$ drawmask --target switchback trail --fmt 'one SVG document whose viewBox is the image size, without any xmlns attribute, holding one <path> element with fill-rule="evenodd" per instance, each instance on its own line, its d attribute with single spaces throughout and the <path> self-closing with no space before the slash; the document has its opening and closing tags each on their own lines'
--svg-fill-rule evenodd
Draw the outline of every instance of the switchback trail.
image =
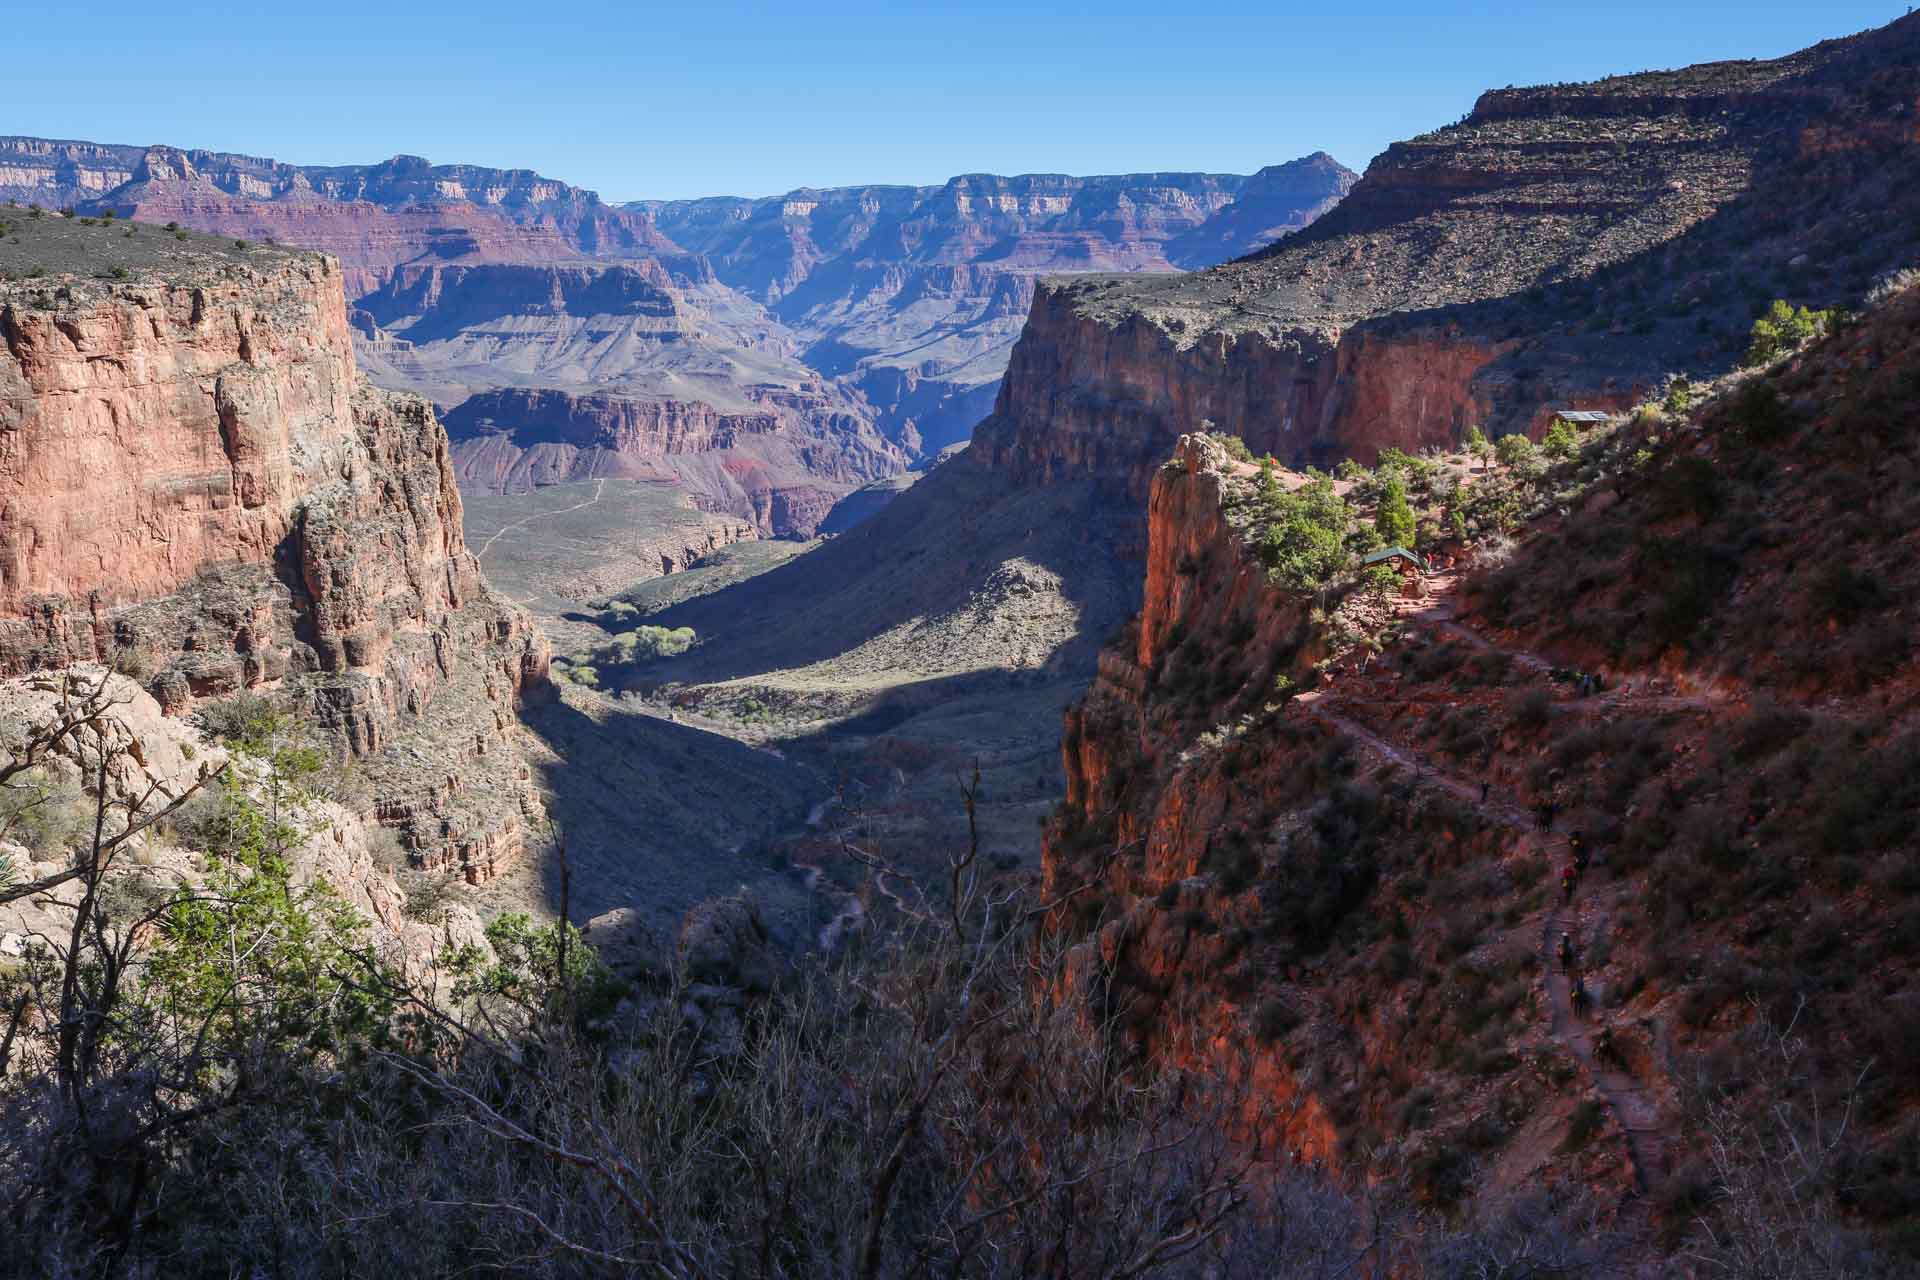
<svg viewBox="0 0 1920 1280">
<path fill-rule="evenodd" d="M 1431 575 L 1427 580 L 1430 590 L 1428 597 L 1396 601 L 1396 613 L 1408 623 L 1420 625 L 1482 652 L 1500 655 L 1536 674 L 1549 674 L 1558 665 L 1535 651 L 1500 644 L 1459 620 L 1453 604 L 1458 577 L 1452 573 Z M 1611 687 L 1579 701 L 1586 706 L 1616 706 L 1629 703 L 1640 709 L 1650 711 L 1711 710 L 1726 706 L 1732 700 L 1723 694 L 1653 693 L 1644 681 L 1637 689 L 1632 680 L 1619 680 Z"/>
<path fill-rule="evenodd" d="M 1558 968 L 1554 945 L 1561 932 L 1576 932 L 1578 908 L 1571 905 L 1554 905 L 1545 914 L 1539 951 L 1550 1015 L 1550 1033 L 1586 1070 L 1625 1137 L 1637 1188 L 1643 1195 L 1659 1185 L 1666 1173 L 1668 1129 L 1662 1125 L 1657 1106 L 1647 1088 L 1612 1063 L 1600 1063 L 1588 1025 L 1573 1015 L 1570 977 Z M 1503 792 L 1482 802 L 1480 784 L 1459 777 L 1412 750 L 1404 749 L 1334 709 L 1339 694 L 1315 691 L 1298 696 L 1289 704 L 1357 742 L 1382 761 L 1399 767 L 1473 806 L 1488 817 L 1518 833 L 1516 854 L 1553 858 L 1558 831 L 1540 832 L 1525 808 Z M 1529 666 L 1546 667 L 1535 655 L 1526 655 Z"/>
<path fill-rule="evenodd" d="M 524 526 L 539 519 L 548 518 L 594 505 L 600 501 L 604 490 L 605 477 L 596 481 L 595 495 L 587 501 L 554 511 L 538 512 L 504 526 L 492 534 L 475 554 L 477 560 L 483 560 L 498 538 L 510 531 Z"/>
<path fill-rule="evenodd" d="M 1560 905 L 1548 909 L 1539 948 L 1550 1012 L 1550 1033 L 1587 1071 L 1625 1136 L 1638 1190 L 1645 1195 L 1665 1178 L 1667 1129 L 1661 1124 L 1657 1107 L 1646 1088 L 1623 1071 L 1599 1062 L 1588 1027 L 1573 1015 L 1569 975 L 1558 969 L 1554 943 L 1561 932 L 1573 932 L 1579 916 L 1574 906 Z M 1524 856 L 1551 857 L 1551 852 L 1520 806 L 1504 798 L 1481 806 L 1478 787 L 1399 749 L 1376 734 L 1332 710 L 1322 695 L 1304 694 L 1292 701 L 1310 716 L 1355 739 L 1381 759 L 1398 766 L 1468 802 L 1521 835 L 1517 852 Z"/>
<path fill-rule="evenodd" d="M 1543 929 L 1541 952 L 1550 1002 L 1552 1033 L 1585 1068 L 1625 1134 L 1630 1151 L 1638 1190 L 1644 1195 L 1654 1189 L 1665 1178 L 1667 1129 L 1661 1124 L 1657 1106 L 1644 1086 L 1614 1064 L 1600 1063 L 1589 1028 L 1572 1010 L 1570 975 L 1555 964 L 1555 940 L 1561 932 L 1576 932 L 1578 907 L 1564 903 L 1549 910 Z"/>
</svg>

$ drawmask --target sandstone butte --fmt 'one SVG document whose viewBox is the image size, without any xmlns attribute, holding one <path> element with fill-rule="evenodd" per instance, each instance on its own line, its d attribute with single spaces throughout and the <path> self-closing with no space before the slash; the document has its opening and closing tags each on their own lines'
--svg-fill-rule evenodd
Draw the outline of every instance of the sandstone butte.
<svg viewBox="0 0 1920 1280">
<path fill-rule="evenodd" d="M 446 435 L 424 401 L 371 388 L 355 371 L 339 263 L 321 254 L 217 247 L 198 239 L 156 251 L 122 281 L 60 275 L 0 284 L 0 675 L 81 662 L 111 662 L 135 673 L 169 713 L 242 689 L 281 689 L 296 697 L 367 766 L 377 820 L 400 831 L 418 864 L 482 881 L 519 854 L 538 804 L 514 745 L 515 701 L 545 689 L 547 648 L 526 614 L 490 591 L 465 543 Z M 37 237 L 86 236 L 86 229 L 49 225 Z"/>
</svg>

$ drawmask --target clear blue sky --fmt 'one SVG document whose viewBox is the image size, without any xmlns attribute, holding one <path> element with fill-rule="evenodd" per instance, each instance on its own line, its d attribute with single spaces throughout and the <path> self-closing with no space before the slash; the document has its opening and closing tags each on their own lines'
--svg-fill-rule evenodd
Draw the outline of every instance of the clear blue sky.
<svg viewBox="0 0 1920 1280">
<path fill-rule="evenodd" d="M 435 160 L 530 168 L 620 198 L 776 193 L 801 185 L 940 181 L 957 172 L 1245 171 L 1322 149 L 1358 170 L 1390 141 L 1458 118 L 1484 87 L 1575 79 L 1722 58 L 1773 56 L 1902 15 L 1906 3 L 1783 4 L 1776 0 L 1608 0 L 1604 3 L 1446 4 L 1427 0 L 1299 4 L 1193 0 L 928 4 L 918 0 L 745 4 L 722 0 L 600 2 L 331 0 L 243 7 L 186 0 L 8 5 L 0 30 L 10 48 L 0 132 L 221 149 L 316 164 L 374 161 L 404 151 Z"/>
</svg>

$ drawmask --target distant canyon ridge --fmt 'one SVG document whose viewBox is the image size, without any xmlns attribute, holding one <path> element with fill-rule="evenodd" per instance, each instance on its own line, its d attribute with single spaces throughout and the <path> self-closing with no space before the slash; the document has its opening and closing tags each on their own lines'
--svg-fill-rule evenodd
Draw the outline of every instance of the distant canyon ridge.
<svg viewBox="0 0 1920 1280">
<path fill-rule="evenodd" d="M 614 477 L 672 481 L 702 510 L 743 516 L 768 535 L 812 534 L 844 498 L 963 441 L 989 411 L 1043 275 L 1166 272 L 1199 269 L 1250 254 L 1308 225 L 1343 198 L 1357 176 L 1323 153 L 1246 174 L 1156 173 L 1098 177 L 964 175 L 941 185 L 803 189 L 774 197 L 607 203 L 594 193 L 526 171 L 438 164 L 403 155 L 375 165 L 320 167 L 200 150 L 0 136 L 0 199 L 325 251 L 341 260 L 359 364 L 380 386 L 426 394 L 446 416 L 459 483 L 470 493 L 517 493 L 541 484 Z"/>
</svg>

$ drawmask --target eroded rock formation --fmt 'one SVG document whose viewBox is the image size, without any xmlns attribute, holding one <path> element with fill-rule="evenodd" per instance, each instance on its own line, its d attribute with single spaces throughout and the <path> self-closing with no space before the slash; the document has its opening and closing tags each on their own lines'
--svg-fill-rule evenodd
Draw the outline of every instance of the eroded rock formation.
<svg viewBox="0 0 1920 1280">
<path fill-rule="evenodd" d="M 965 437 L 985 411 L 1033 300 L 1036 281 L 1046 273 L 1151 272 L 1205 266 L 1251 252 L 1312 222 L 1340 199 L 1355 177 L 1322 153 L 1251 176 L 1171 173 L 1095 177 L 962 175 L 940 186 L 803 189 L 772 198 L 642 202 L 635 204 L 683 246 L 710 255 L 720 279 L 763 304 L 800 338 L 807 361 L 826 375 L 844 378 L 873 404 L 882 431 L 917 451 L 934 452 Z"/>
<path fill-rule="evenodd" d="M 0 674 L 100 660 L 135 672 L 170 712 L 242 688 L 283 687 L 308 703 L 375 777 L 381 821 L 404 829 L 419 861 L 485 880 L 502 858 L 515 856 L 536 805 L 511 742 L 516 700 L 545 686 L 546 646 L 524 614 L 491 594 L 465 545 L 447 438 L 424 401 L 372 390 L 355 373 L 338 264 L 317 254 L 208 252 L 202 243 L 120 283 L 66 275 L 0 287 Z"/>
<path fill-rule="evenodd" d="M 1251 258 L 1185 276 L 1092 277 L 1043 284 L 991 420 L 976 433 L 976 455 L 1030 481 L 1089 471 L 1120 480 L 1142 501 L 1152 469 L 1181 435 L 1208 422 L 1295 466 L 1457 443 L 1468 426 L 1543 432 L 1554 408 L 1620 409 L 1656 391 L 1673 372 L 1712 377 L 1739 363 L 1755 313 L 1775 296 L 1814 306 L 1857 305 L 1876 277 L 1913 259 L 1917 142 L 1903 122 L 1920 102 L 1920 23 L 1910 19 L 1774 61 L 1713 64 L 1570 86 L 1487 92 L 1466 120 L 1389 147 L 1333 212 Z"/>
</svg>

